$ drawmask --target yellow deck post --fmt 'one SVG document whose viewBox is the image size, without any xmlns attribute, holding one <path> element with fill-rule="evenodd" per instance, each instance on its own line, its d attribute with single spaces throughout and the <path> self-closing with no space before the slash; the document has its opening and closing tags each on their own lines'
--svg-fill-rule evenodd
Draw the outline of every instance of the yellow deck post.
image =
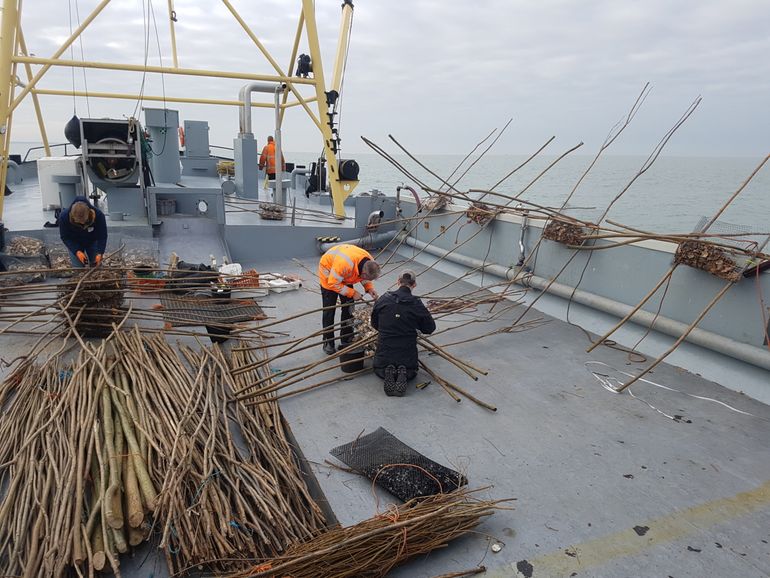
<svg viewBox="0 0 770 578">
<path fill-rule="evenodd" d="M 173 64 L 174 68 L 178 68 L 179 66 L 177 51 L 176 39 L 175 30 L 175 12 L 173 6 L 173 0 L 168 0 L 168 10 L 169 16 L 170 34 L 171 46 L 172 50 Z"/>
<path fill-rule="evenodd" d="M 41 138 L 45 151 L 46 156 L 51 156 L 51 152 L 41 108 L 40 105 L 37 90 L 31 91 L 34 108 L 40 131 Z M 26 44 L 24 38 L 23 32 L 20 25 L 17 30 L 20 53 L 26 57 L 28 54 Z M 28 81 L 31 81 L 33 77 L 31 66 L 27 63 L 24 64 Z"/>
<path fill-rule="evenodd" d="M 340 181 L 339 176 L 338 158 L 331 146 L 333 137 L 329 123 L 329 108 L 327 102 L 321 53 L 314 10 L 313 0 L 303 0 L 303 10 L 312 62 L 319 114 L 321 121 L 320 127 L 323 137 L 325 154 L 335 216 L 340 219 L 345 217 L 344 201 L 357 185 L 359 181 Z M 352 6 L 346 3 L 343 7 L 343 27 L 345 21 L 352 16 Z M 344 54 L 337 54 L 337 60 L 344 58 Z"/>
<path fill-rule="evenodd" d="M 16 44 L 16 32 L 18 24 L 18 0 L 3 0 L 3 7 L 2 20 L 0 26 L 0 155 L 1 159 L 0 170 L 0 219 L 2 219 L 7 172 L 9 148 L 10 144 L 6 137 L 9 127 L 10 106 L 15 80 L 12 76 L 12 57 Z"/>
</svg>

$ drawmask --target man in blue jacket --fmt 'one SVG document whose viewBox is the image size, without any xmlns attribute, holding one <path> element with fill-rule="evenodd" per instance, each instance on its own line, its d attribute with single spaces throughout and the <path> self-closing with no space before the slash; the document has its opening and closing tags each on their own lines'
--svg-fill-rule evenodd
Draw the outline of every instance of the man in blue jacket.
<svg viewBox="0 0 770 578">
<path fill-rule="evenodd" d="M 107 229 L 105 216 L 102 211 L 92 205 L 86 197 L 76 197 L 71 205 L 60 213 L 59 220 L 60 237 L 69 251 L 73 267 L 82 268 L 88 263 L 92 266 L 97 266 L 101 263 L 107 242 Z"/>
<path fill-rule="evenodd" d="M 418 368 L 417 331 L 426 334 L 432 333 L 436 327 L 433 317 L 420 299 L 411 293 L 416 286 L 416 274 L 410 270 L 404 270 L 398 279 L 399 287 L 396 291 L 390 291 L 379 297 L 373 308 L 371 316 L 371 326 L 378 331 L 378 343 L 373 365 L 375 374 L 384 379 L 384 391 L 389 396 L 404 396 L 408 380 L 414 378 Z"/>
</svg>

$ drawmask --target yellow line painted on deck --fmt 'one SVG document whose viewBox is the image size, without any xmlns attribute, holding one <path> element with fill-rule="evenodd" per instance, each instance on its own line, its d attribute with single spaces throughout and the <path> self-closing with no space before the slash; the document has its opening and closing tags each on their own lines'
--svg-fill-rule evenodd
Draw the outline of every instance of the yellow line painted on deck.
<svg viewBox="0 0 770 578">
<path fill-rule="evenodd" d="M 640 521 L 638 526 L 646 526 L 650 528 L 642 537 L 632 528 L 579 544 L 570 545 L 561 550 L 527 560 L 532 567 L 532 578 L 556 578 L 606 564 L 616 559 L 636 555 L 656 545 L 673 542 L 717 524 L 741 517 L 770 506 L 770 480 L 755 489 L 678 511 L 670 515 L 646 521 Z M 491 578 L 527 575 L 517 571 L 517 562 L 513 562 L 507 569 L 500 569 L 487 574 Z"/>
</svg>

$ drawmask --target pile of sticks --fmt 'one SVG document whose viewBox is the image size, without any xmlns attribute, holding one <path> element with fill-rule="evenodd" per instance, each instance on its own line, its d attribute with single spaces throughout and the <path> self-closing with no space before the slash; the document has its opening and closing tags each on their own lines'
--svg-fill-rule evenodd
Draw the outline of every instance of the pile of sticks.
<svg viewBox="0 0 770 578">
<path fill-rule="evenodd" d="M 9 488 L 0 511 L 0 571 L 3 575 L 63 576 L 70 565 L 100 571 L 108 564 L 114 571 L 118 569 L 117 554 L 145 540 L 149 527 L 145 522 L 145 510 L 150 515 L 155 506 L 155 490 L 149 478 L 137 431 L 128 409 L 128 399 L 117 390 L 109 388 L 99 374 L 108 362 L 102 346 L 93 356 L 82 352 L 72 364 L 64 364 L 57 357 L 40 367 L 24 362 L 0 387 L 0 398 L 7 409 L 0 424 L 0 481 Z"/>
<path fill-rule="evenodd" d="M 679 243 L 674 259 L 674 264 L 684 264 L 707 272 L 722 279 L 733 282 L 738 282 L 741 278 L 742 272 L 734 260 L 729 256 L 725 250 L 712 244 L 708 244 L 697 240 L 690 240 Z"/>
<path fill-rule="evenodd" d="M 186 347 L 181 347 L 181 358 L 160 335 L 147 339 L 136 330 L 128 334 L 116 334 L 120 359 L 136 397 L 146 402 L 137 406 L 139 422 L 155 442 L 150 461 L 152 479 L 160 489 L 155 518 L 160 537 L 159 546 L 165 553 L 169 569 L 173 574 L 193 565 L 204 564 L 219 570 L 232 567 L 232 559 L 274 556 L 295 542 L 307 539 L 325 527 L 323 514 L 310 496 L 283 429 L 277 405 L 273 400 L 263 404 L 256 413 L 233 401 L 232 391 L 241 381 L 254 378 L 255 371 L 233 376 L 231 370 L 254 362 L 249 351 L 239 351 L 228 357 L 217 347 L 196 352 Z"/>
<path fill-rule="evenodd" d="M 66 304 L 61 313 L 74 321 L 74 325 L 81 336 L 94 337 L 105 337 L 111 333 L 113 323 L 119 323 L 125 314 L 122 310 L 126 291 L 125 275 L 122 270 L 104 266 L 94 269 L 78 271 L 71 281 L 64 283 L 60 288 L 60 297 L 62 302 Z"/>
<path fill-rule="evenodd" d="M 119 576 L 119 555 L 148 539 L 161 549 L 172 574 L 200 564 L 219 572 L 243 567 L 241 559 L 275 557 L 292 545 L 309 539 L 326 527 L 323 515 L 310 496 L 284 430 L 276 402 L 268 400 L 256 412 L 233 400 L 232 389 L 258 372 L 233 375 L 233 369 L 254 362 L 253 354 L 246 350 L 227 355 L 217 347 L 196 351 L 184 347 L 177 354 L 162 336 L 146 337 L 137 330 L 114 334 L 95 348 L 87 344 L 72 363 L 55 354 L 41 367 L 24 360 L 0 387 L 0 405 L 6 409 L 0 424 L 0 484 L 8 488 L 0 509 L 0 575 L 64 576 L 74 567 L 81 573 L 110 569 Z"/>
<path fill-rule="evenodd" d="M 258 564 L 246 572 L 234 574 L 229 578 L 282 578 L 288 576 L 295 578 L 315 578 L 319 576 L 333 576 L 339 578 L 368 578 L 383 577 L 396 566 L 412 558 L 446 546 L 451 541 L 473 530 L 485 517 L 490 515 L 497 509 L 510 509 L 501 504 L 507 500 L 489 501 L 474 499 L 469 491 L 456 491 L 413 500 L 382 514 L 346 528 L 336 528 L 324 533 L 309 541 L 290 548 L 284 555 Z"/>
</svg>

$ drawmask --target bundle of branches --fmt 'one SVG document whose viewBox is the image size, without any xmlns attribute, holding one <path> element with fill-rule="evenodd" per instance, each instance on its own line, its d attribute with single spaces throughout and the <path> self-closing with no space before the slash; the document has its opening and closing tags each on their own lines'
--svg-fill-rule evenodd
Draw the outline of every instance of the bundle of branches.
<svg viewBox="0 0 770 578">
<path fill-rule="evenodd" d="M 585 232 L 582 227 L 576 224 L 564 221 L 556 220 L 551 220 L 545 227 L 542 234 L 543 238 L 561 243 L 567 245 L 577 246 L 582 245 L 585 239 Z"/>
<path fill-rule="evenodd" d="M 140 446 L 145 443 L 134 428 L 122 395 L 109 384 L 111 380 L 106 366 L 109 362 L 103 346 L 93 354 L 82 352 L 75 363 L 64 365 L 56 357 L 41 367 L 23 363 L 0 387 L 0 397 L 6 410 L 0 425 L 0 481 L 8 490 L 0 510 L 0 574 L 8 576 L 69 576 L 69 566 L 85 567 L 90 572 L 105 569 L 108 562 L 113 571 L 118 571 L 117 555 L 142 542 L 149 532 L 144 513 L 154 509 L 155 493 Z"/>
<path fill-rule="evenodd" d="M 65 576 L 75 567 L 79 575 L 110 567 L 118 575 L 120 554 L 149 537 L 159 540 L 171 573 L 214 560 L 208 567 L 218 571 L 243 568 L 242 558 L 273 558 L 292 545 L 309 539 L 325 528 L 323 516 L 311 498 L 285 433 L 276 401 L 269 401 L 254 411 L 232 400 L 232 385 L 253 376 L 232 376 L 232 369 L 252 361 L 248 352 L 239 351 L 229 357 L 216 348 L 195 352 L 185 348 L 183 359 L 159 336 L 149 340 L 135 331 L 118 334 L 95 350 L 83 351 L 72 364 L 55 357 L 41 367 L 26 361 L 0 385 L 0 404 L 5 413 L 0 421 L 0 483 L 7 491 L 0 508 L 0 574 L 7 576 Z"/>
<path fill-rule="evenodd" d="M 259 203 L 259 213 L 262 219 L 271 220 L 283 220 L 285 217 L 285 207 L 275 203 Z"/>
<path fill-rule="evenodd" d="M 95 269 L 86 269 L 77 272 L 73 278 L 60 286 L 60 300 L 66 307 L 67 316 L 76 321 L 76 328 L 80 335 L 91 337 L 105 337 L 111 333 L 113 323 L 119 323 L 125 314 L 121 309 L 124 301 L 125 291 L 125 276 L 123 270 L 102 266 Z"/>
<path fill-rule="evenodd" d="M 466 211 L 466 215 L 469 221 L 483 226 L 496 217 L 496 211 L 491 207 L 481 202 L 475 201 L 470 205 Z"/>
<path fill-rule="evenodd" d="M 186 365 L 161 336 L 143 338 L 138 331 L 116 334 L 116 353 L 121 361 L 117 368 L 122 388 L 131 393 L 137 412 L 137 427 L 149 434 L 153 444 L 147 449 L 151 480 L 159 490 L 155 513 L 160 548 L 164 551 L 171 574 L 192 566 L 204 564 L 217 571 L 242 567 L 238 559 L 276 556 L 292 544 L 309 539 L 325 527 L 324 516 L 310 496 L 285 434 L 276 401 L 267 401 L 257 413 L 234 401 L 232 391 L 237 385 L 254 378 L 256 370 L 234 376 L 230 370 L 254 362 L 247 351 L 237 351 L 229 358 L 218 348 L 196 352 L 188 348 L 181 349 Z"/>
<path fill-rule="evenodd" d="M 715 276 L 735 283 L 741 279 L 742 271 L 724 249 L 700 241 L 690 240 L 679 243 L 674 259 L 674 264 L 684 264 L 707 272 Z"/>
<path fill-rule="evenodd" d="M 257 565 L 247 572 L 235 574 L 230 578 L 271 577 L 314 578 L 320 576 L 371 578 L 385 576 L 391 569 L 413 557 L 444 547 L 451 541 L 469 532 L 479 524 L 483 518 L 490 515 L 507 500 L 489 501 L 474 499 L 469 491 L 458 491 L 410 501 L 385 513 L 350 527 L 333 529 L 309 541 L 291 548 L 284 555 Z"/>
<path fill-rule="evenodd" d="M 439 193 L 437 193 L 422 201 L 421 209 L 420 211 L 426 214 L 439 211 L 451 203 L 451 199 L 446 195 Z"/>
<path fill-rule="evenodd" d="M 365 342 L 364 348 L 367 353 L 372 353 L 376 351 L 377 343 L 376 337 L 379 332 L 371 326 L 371 317 L 372 307 L 357 307 L 354 312 L 354 327 L 355 329 L 354 342 Z"/>
</svg>

